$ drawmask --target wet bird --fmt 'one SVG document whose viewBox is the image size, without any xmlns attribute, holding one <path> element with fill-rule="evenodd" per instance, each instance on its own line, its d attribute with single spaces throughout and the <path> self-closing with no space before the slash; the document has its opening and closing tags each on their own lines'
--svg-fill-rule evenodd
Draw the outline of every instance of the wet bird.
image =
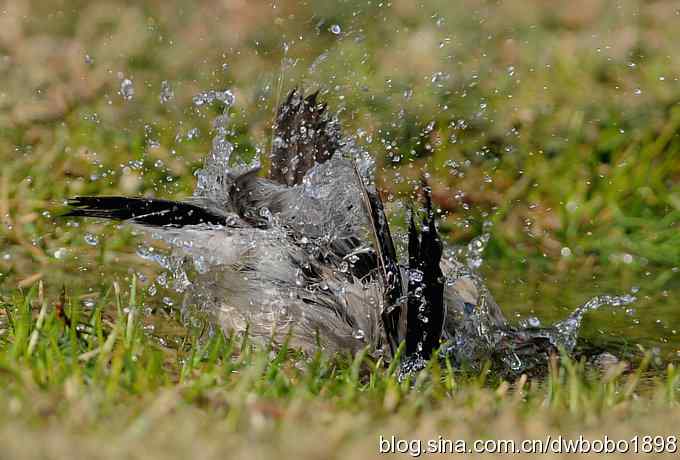
<svg viewBox="0 0 680 460">
<path fill-rule="evenodd" d="M 230 167 L 229 144 L 218 134 L 201 173 L 195 195 L 183 201 L 121 196 L 77 197 L 69 200 L 68 217 L 89 217 L 120 220 L 142 228 L 172 246 L 173 254 L 190 262 L 194 268 L 185 302 L 208 312 L 225 331 L 245 332 L 257 340 L 283 342 L 310 352 L 320 346 L 328 351 L 356 353 L 365 348 L 389 362 L 403 343 L 400 367 L 403 376 L 423 368 L 434 353 L 458 366 L 477 368 L 490 361 L 502 374 L 514 374 L 543 368 L 548 356 L 559 348 L 573 349 L 583 313 L 600 305 L 625 302 L 631 299 L 599 297 L 575 311 L 569 318 L 548 328 L 511 326 L 479 276 L 449 253 L 437 231 L 435 213 L 427 186 L 423 187 L 424 207 L 411 212 L 408 230 L 408 255 L 400 262 L 382 201 L 373 181 L 374 165 L 368 153 L 341 133 L 340 124 L 315 93 L 307 96 L 294 89 L 277 110 L 268 175 L 260 175 L 260 167 Z"/>
</svg>

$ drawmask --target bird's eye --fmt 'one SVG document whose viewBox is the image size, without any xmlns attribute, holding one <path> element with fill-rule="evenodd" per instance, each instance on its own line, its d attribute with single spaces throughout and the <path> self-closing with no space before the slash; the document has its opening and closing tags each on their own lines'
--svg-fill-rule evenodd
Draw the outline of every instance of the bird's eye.
<svg viewBox="0 0 680 460">
<path fill-rule="evenodd" d="M 473 313 L 475 308 L 475 305 L 471 303 L 467 302 L 465 302 L 464 305 L 464 309 L 465 313 L 469 315 Z"/>
</svg>

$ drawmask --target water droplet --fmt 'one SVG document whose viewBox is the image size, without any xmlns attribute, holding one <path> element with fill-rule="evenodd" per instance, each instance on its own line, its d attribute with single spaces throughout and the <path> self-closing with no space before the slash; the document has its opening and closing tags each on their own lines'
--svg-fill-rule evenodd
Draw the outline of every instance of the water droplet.
<svg viewBox="0 0 680 460">
<path fill-rule="evenodd" d="M 167 277 L 167 273 L 163 272 L 157 277 L 156 281 L 160 286 L 167 287 L 167 281 L 168 283 Z M 160 259 L 159 262 L 161 262 Z"/>
<path fill-rule="evenodd" d="M 232 106 L 235 101 L 235 96 L 231 90 L 228 89 L 223 91 L 210 90 L 201 92 L 193 97 L 192 100 L 193 104 L 197 107 L 200 107 L 205 105 L 210 104 L 217 100 L 223 103 L 228 106 Z"/>
<path fill-rule="evenodd" d="M 424 276 L 422 271 L 415 269 L 411 270 L 410 269 L 408 273 L 409 279 L 409 281 L 416 283 L 419 283 L 423 281 L 423 276 Z"/>
<path fill-rule="evenodd" d="M 88 245 L 95 246 L 99 243 L 99 240 L 97 236 L 91 233 L 85 233 L 84 238 L 85 241 Z"/>
<path fill-rule="evenodd" d="M 89 298 L 82 300 L 82 305 L 86 308 L 91 309 L 95 307 L 96 305 L 96 301 L 93 299 Z"/>
<path fill-rule="evenodd" d="M 199 128 L 194 127 L 188 131 L 186 136 L 187 140 L 191 140 L 196 138 L 200 135 L 200 131 Z"/>
<path fill-rule="evenodd" d="M 342 30 L 339 24 L 333 24 L 330 28 L 330 32 L 334 34 L 334 35 L 338 35 L 341 34 Z"/>
<path fill-rule="evenodd" d="M 533 316 L 528 318 L 527 319 L 527 324 L 531 327 L 535 328 L 539 328 L 541 326 L 541 322 L 540 321 L 537 317 Z"/>
<path fill-rule="evenodd" d="M 124 100 L 129 101 L 133 99 L 135 92 L 132 80 L 128 78 L 124 78 L 120 84 L 120 88 L 119 93 Z"/>
<path fill-rule="evenodd" d="M 159 99 L 161 104 L 166 103 L 174 99 L 174 92 L 170 84 L 166 79 L 161 82 L 161 87 Z"/>
<path fill-rule="evenodd" d="M 634 91 L 634 95 L 640 95 L 642 94 L 642 90 L 640 88 L 636 88 Z"/>
<path fill-rule="evenodd" d="M 505 358 L 506 362 L 513 371 L 519 371 L 522 367 L 523 364 L 521 360 L 517 354 L 513 352 L 508 356 Z"/>
<path fill-rule="evenodd" d="M 228 89 L 220 92 L 218 91 L 216 94 L 216 98 L 222 102 L 229 106 L 233 105 L 235 101 L 235 97 L 233 93 L 229 90 Z"/>
<path fill-rule="evenodd" d="M 55 258 L 60 260 L 65 258 L 67 256 L 68 252 L 69 251 L 65 248 L 61 247 L 61 248 L 56 249 L 53 254 Z"/>
<path fill-rule="evenodd" d="M 470 241 L 467 247 L 467 266 L 473 270 L 477 270 L 482 266 L 483 262 L 483 253 L 490 239 L 490 233 L 484 233 Z"/>
<path fill-rule="evenodd" d="M 567 258 L 565 257 L 570 257 L 572 254 L 572 252 L 570 248 L 568 247 L 563 247 L 560 252 L 561 256 Z"/>
</svg>

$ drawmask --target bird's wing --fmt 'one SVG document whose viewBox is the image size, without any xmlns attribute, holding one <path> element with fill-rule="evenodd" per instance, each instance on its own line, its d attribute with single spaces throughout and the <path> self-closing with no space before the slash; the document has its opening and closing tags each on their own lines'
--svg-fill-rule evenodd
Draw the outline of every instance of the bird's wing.
<svg viewBox="0 0 680 460">
<path fill-rule="evenodd" d="M 271 154 L 271 166 L 269 174 L 269 178 L 275 182 L 289 186 L 300 184 L 307 171 L 317 164 L 327 161 L 341 145 L 342 138 L 338 122 L 326 110 L 326 104 L 319 104 L 317 100 L 318 92 L 312 93 L 306 97 L 294 88 L 289 94 L 286 100 L 278 109 L 275 123 Z"/>
<path fill-rule="evenodd" d="M 399 324 L 404 294 L 400 270 L 394 245 L 382 202 L 376 190 L 369 190 L 355 165 L 354 169 L 356 180 L 359 185 L 370 227 L 381 275 L 384 285 L 383 306 L 381 314 L 389 344 L 394 354 L 400 341 L 399 332 Z"/>
</svg>

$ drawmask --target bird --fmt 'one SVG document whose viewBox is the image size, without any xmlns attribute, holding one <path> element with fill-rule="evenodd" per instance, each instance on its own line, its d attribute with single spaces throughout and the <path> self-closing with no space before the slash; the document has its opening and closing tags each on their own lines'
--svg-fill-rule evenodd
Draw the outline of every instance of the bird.
<svg viewBox="0 0 680 460">
<path fill-rule="evenodd" d="M 631 300 L 601 296 L 582 306 L 566 319 L 548 327 L 515 326 L 508 321 L 481 278 L 475 271 L 457 259 L 437 231 L 437 218 L 428 184 L 422 183 L 422 206 L 412 208 L 408 219 L 407 254 L 400 258 L 397 252 L 382 198 L 375 184 L 375 163 L 367 151 L 342 133 L 340 121 L 319 98 L 318 91 L 307 95 L 293 88 L 275 113 L 269 171 L 265 172 L 259 164 L 231 166 L 219 122 L 213 148 L 198 176 L 198 186 L 193 196 L 178 201 L 145 197 L 105 196 L 78 196 L 67 200 L 66 218 L 86 217 L 117 220 L 138 227 L 170 245 L 174 256 L 189 262 L 194 268 L 184 302 L 209 313 L 212 322 L 228 333 L 246 333 L 255 341 L 289 345 L 310 353 L 320 348 L 330 353 L 358 353 L 364 350 L 387 363 L 398 358 L 401 377 L 423 370 L 431 359 L 447 359 L 456 366 L 480 369 L 488 362 L 503 376 L 545 370 L 548 359 L 560 349 L 573 350 L 583 314 L 593 308 Z"/>
</svg>

